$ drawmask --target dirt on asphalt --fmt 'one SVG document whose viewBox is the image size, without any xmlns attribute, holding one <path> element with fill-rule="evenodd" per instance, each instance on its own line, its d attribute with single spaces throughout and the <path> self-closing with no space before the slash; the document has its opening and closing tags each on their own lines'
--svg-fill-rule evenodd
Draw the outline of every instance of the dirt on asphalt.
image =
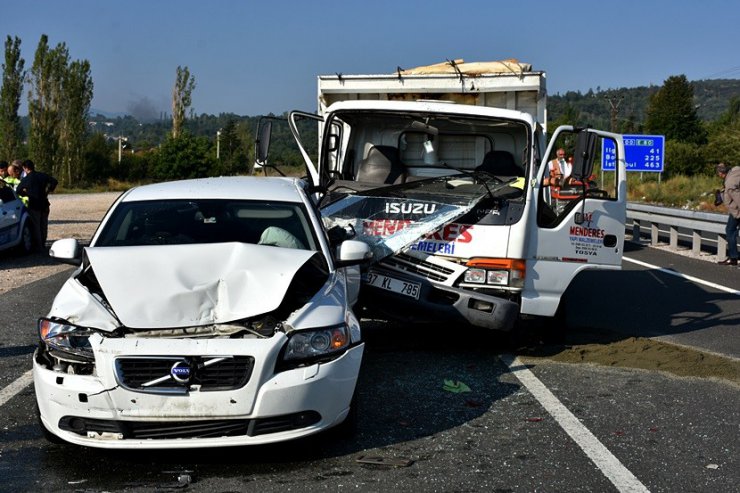
<svg viewBox="0 0 740 493">
<path fill-rule="evenodd" d="M 517 352 L 521 357 L 536 359 L 544 358 L 565 363 L 615 366 L 667 372 L 682 377 L 717 378 L 740 386 L 740 361 L 649 338 L 628 337 L 596 331 L 579 330 L 568 334 L 564 343 L 558 344 L 545 343 L 536 333 L 525 334 L 523 344 L 518 345 Z M 54 240 L 64 238 L 76 238 L 84 244 L 88 243 L 109 207 L 120 194 L 118 192 L 83 194 L 54 194 L 50 196 L 51 209 L 47 247 Z M 0 294 L 32 282 L 71 268 L 71 266 L 57 263 L 44 254 L 21 256 L 3 251 L 0 255 Z"/>
</svg>

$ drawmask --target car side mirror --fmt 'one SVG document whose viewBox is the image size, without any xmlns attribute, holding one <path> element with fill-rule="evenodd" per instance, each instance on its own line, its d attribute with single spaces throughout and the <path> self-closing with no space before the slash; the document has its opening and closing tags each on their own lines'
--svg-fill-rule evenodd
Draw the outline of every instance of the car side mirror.
<svg viewBox="0 0 740 493">
<path fill-rule="evenodd" d="M 362 241 L 356 240 L 345 240 L 339 245 L 337 259 L 335 263 L 336 267 L 345 267 L 360 264 L 372 258 L 372 252 L 368 244 Z"/>
<path fill-rule="evenodd" d="M 82 259 L 82 249 L 77 239 L 71 238 L 56 240 L 51 246 L 49 251 L 49 255 L 56 260 L 65 263 L 77 266 L 81 265 Z"/>
</svg>

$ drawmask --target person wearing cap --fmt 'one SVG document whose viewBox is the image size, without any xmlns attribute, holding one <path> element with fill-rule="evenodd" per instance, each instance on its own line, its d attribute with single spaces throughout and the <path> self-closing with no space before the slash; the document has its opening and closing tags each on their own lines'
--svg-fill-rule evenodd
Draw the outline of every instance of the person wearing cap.
<svg viewBox="0 0 740 493">
<path fill-rule="evenodd" d="M 724 183 L 724 187 L 721 191 L 721 202 L 725 204 L 728 210 L 728 218 L 725 232 L 728 245 L 728 258 L 718 262 L 721 265 L 738 265 L 738 250 L 737 243 L 740 226 L 740 166 L 730 167 L 724 163 L 719 163 L 716 167 L 716 171 L 719 177 L 723 179 Z"/>
</svg>

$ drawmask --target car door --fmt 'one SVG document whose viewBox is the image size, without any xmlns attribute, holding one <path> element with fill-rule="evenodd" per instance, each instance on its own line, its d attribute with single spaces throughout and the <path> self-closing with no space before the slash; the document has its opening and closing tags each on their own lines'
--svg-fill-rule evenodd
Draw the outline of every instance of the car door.
<svg viewBox="0 0 740 493">
<path fill-rule="evenodd" d="M 553 135 L 537 174 L 536 218 L 528 223 L 527 274 L 522 299 L 522 313 L 549 316 L 555 315 L 562 294 L 576 275 L 584 269 L 621 269 L 625 231 L 626 209 L 626 175 L 622 135 L 590 129 L 575 129 L 569 126 L 558 127 Z M 585 165 L 584 176 L 573 177 L 571 186 L 561 184 L 556 180 L 551 183 L 549 162 L 556 158 L 558 150 L 565 150 L 575 154 Z M 596 165 L 603 147 L 598 145 L 603 138 L 613 141 L 616 152 L 617 170 L 604 172 Z M 576 144 L 582 137 L 592 139 L 591 146 L 586 152 Z"/>
<path fill-rule="evenodd" d="M 0 191 L 0 247 L 15 240 L 19 232 L 18 226 L 22 216 L 22 202 L 16 196 L 10 187 L 4 187 Z"/>
</svg>

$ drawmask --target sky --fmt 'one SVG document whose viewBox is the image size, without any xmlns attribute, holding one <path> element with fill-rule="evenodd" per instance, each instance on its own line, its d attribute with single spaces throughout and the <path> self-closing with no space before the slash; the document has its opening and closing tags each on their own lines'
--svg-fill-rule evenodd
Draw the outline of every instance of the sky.
<svg viewBox="0 0 740 493">
<path fill-rule="evenodd" d="M 30 69 L 41 34 L 48 34 L 50 47 L 64 41 L 73 60 L 89 60 L 94 84 L 93 109 L 111 113 L 128 113 L 141 118 L 169 113 L 177 66 L 187 66 L 197 82 L 192 95 L 192 110 L 197 114 L 232 113 L 251 116 L 292 110 L 317 111 L 316 75 L 394 73 L 398 66 L 406 69 L 461 58 L 468 62 L 515 58 L 547 73 L 548 94 L 662 84 L 669 76 L 684 74 L 690 80 L 740 78 L 740 3 L 736 0 L 622 0 L 614 2 L 593 1 L 407 0 L 241 0 L 129 0 L 122 2 L 99 0 L 0 0 L 0 35 L 20 38 L 26 69 Z M 27 113 L 24 95 L 21 113 Z"/>
</svg>

